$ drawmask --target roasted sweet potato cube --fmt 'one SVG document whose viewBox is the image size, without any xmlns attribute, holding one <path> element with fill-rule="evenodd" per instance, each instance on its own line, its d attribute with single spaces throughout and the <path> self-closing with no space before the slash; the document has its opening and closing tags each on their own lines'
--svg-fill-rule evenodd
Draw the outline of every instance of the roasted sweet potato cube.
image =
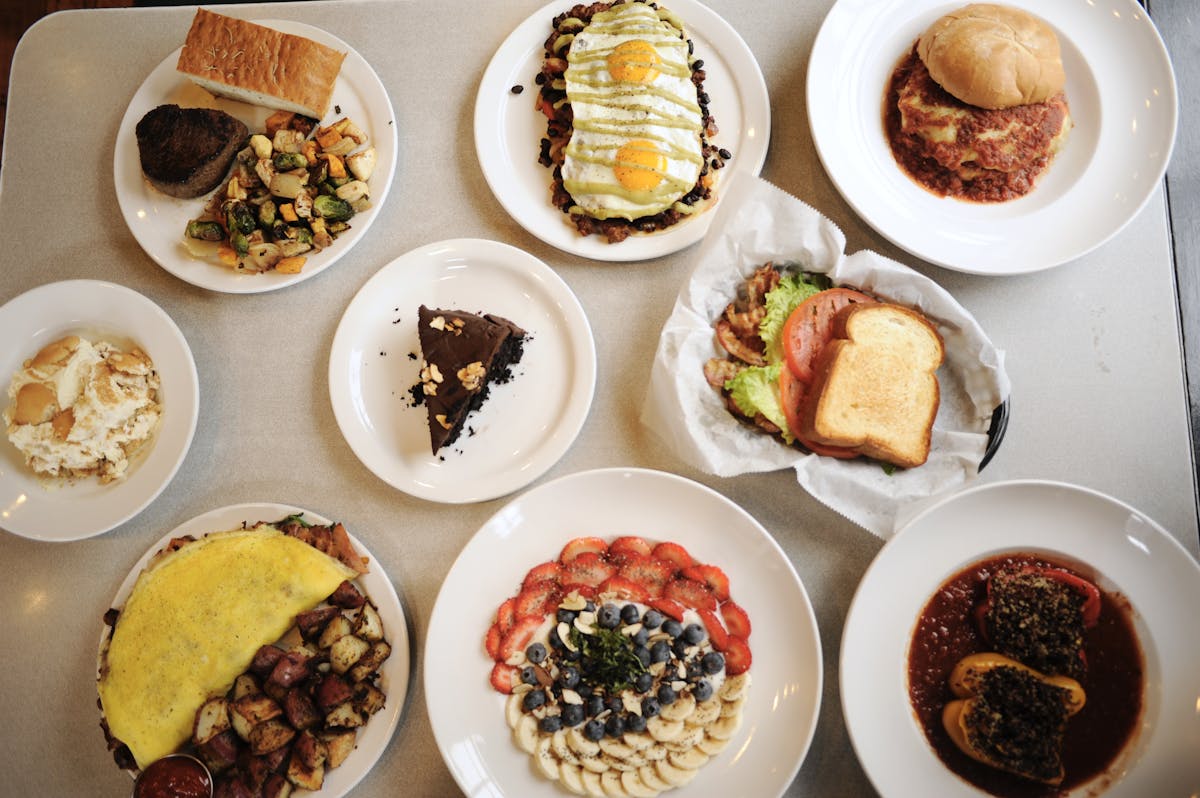
<svg viewBox="0 0 1200 798">
<path fill-rule="evenodd" d="M 334 673 L 344 674 L 359 661 L 362 656 L 370 650 L 370 643 L 353 635 L 346 635 L 335 642 L 329 651 L 330 662 Z"/>
<path fill-rule="evenodd" d="M 367 601 L 362 607 L 354 623 L 352 628 L 355 635 L 371 642 L 382 640 L 384 635 L 383 623 L 374 605 Z"/>
<path fill-rule="evenodd" d="M 351 699 L 353 695 L 352 689 L 343 677 L 337 674 L 329 673 L 319 683 L 315 692 L 315 701 L 322 712 L 327 712 L 334 707 Z"/>
<path fill-rule="evenodd" d="M 371 675 L 377 672 L 382 664 L 390 656 L 391 646 L 385 641 L 380 640 L 372 644 L 370 648 L 350 670 L 347 674 L 353 682 L 359 682 L 367 680 Z"/>
<path fill-rule="evenodd" d="M 318 640 L 319 647 L 324 650 L 330 649 L 338 639 L 352 633 L 352 628 L 350 620 L 344 616 L 339 614 L 328 622 Z"/>
<path fill-rule="evenodd" d="M 344 729 L 351 728 L 356 728 L 365 724 L 367 718 L 356 708 L 354 700 L 349 700 L 335 707 L 326 714 L 325 721 L 327 727 Z"/>
<path fill-rule="evenodd" d="M 293 688 L 287 693 L 283 702 L 284 711 L 290 725 L 299 730 L 310 729 L 320 723 L 321 716 L 312 699 L 303 689 Z"/>
<path fill-rule="evenodd" d="M 334 606 L 326 605 L 297 615 L 296 623 L 303 639 L 308 640 L 314 640 L 319 638 L 327 623 L 333 618 L 341 613 L 341 609 Z"/>
<path fill-rule="evenodd" d="M 202 745 L 221 733 L 231 728 L 228 702 L 224 696 L 216 696 L 205 702 L 197 712 L 193 727 L 192 739 L 194 744 Z"/>
<path fill-rule="evenodd" d="M 317 735 L 325 745 L 327 753 L 326 765 L 327 769 L 333 769 L 339 767 L 355 748 L 357 733 L 354 729 L 339 731 L 327 731 Z"/>
</svg>

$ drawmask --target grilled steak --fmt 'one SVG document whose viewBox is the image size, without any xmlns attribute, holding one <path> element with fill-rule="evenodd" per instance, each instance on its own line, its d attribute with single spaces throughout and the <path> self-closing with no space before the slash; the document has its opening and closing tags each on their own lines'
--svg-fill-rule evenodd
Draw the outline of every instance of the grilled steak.
<svg viewBox="0 0 1200 798">
<path fill-rule="evenodd" d="M 142 170 L 148 181 L 160 191 L 177 198 L 194 198 L 212 190 L 225 178 L 236 154 L 248 137 L 249 131 L 245 124 L 223 111 L 203 108 L 182 108 L 172 103 L 152 109 L 137 124 L 136 133 Z"/>
</svg>

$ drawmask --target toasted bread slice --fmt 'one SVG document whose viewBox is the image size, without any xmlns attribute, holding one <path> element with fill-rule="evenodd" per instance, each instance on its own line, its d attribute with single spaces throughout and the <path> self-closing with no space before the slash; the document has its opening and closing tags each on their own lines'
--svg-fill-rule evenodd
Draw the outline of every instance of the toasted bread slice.
<svg viewBox="0 0 1200 798">
<path fill-rule="evenodd" d="M 826 445 L 852 448 L 866 456 L 909 469 L 921 465 L 928 459 L 932 427 L 941 396 L 935 372 L 944 359 L 944 343 L 933 325 L 918 312 L 894 304 L 855 304 L 844 309 L 835 320 L 834 338 L 826 345 L 817 360 L 814 379 L 800 407 L 801 436 Z"/>
</svg>

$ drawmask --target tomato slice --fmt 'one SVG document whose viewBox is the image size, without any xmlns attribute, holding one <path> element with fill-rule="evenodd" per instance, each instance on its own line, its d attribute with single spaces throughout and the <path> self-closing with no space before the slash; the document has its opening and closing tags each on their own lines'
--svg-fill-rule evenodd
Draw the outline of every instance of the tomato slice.
<svg viewBox="0 0 1200 798">
<path fill-rule="evenodd" d="M 839 311 L 850 304 L 876 302 L 871 296 L 849 288 L 835 287 L 817 293 L 802 302 L 789 316 L 783 327 L 781 343 L 788 367 L 799 380 L 806 384 L 810 383 L 814 376 L 813 365 L 818 355 L 833 335 L 833 319 Z"/>
<path fill-rule="evenodd" d="M 814 443 L 804 439 L 799 433 L 800 428 L 799 407 L 807 385 L 793 374 L 789 367 L 780 368 L 780 400 L 785 417 L 792 434 L 800 444 L 815 454 L 843 459 L 851 459 L 859 456 L 854 450 L 846 448 Z"/>
</svg>

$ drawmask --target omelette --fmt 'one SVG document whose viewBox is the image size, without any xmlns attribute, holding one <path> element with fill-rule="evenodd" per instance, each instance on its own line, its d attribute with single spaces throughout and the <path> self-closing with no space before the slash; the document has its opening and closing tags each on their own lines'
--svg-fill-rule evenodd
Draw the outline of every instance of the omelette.
<svg viewBox="0 0 1200 798">
<path fill-rule="evenodd" d="M 98 686 L 102 712 L 110 734 L 128 747 L 140 768 L 182 747 L 190 738 L 197 709 L 211 696 L 226 692 L 262 645 L 276 642 L 294 625 L 296 615 L 317 606 L 343 582 L 359 575 L 353 568 L 271 525 L 261 524 L 250 529 L 214 533 L 158 555 L 140 574 L 117 619 L 102 654 Z"/>
<path fill-rule="evenodd" d="M 702 115 L 688 57 L 688 45 L 680 30 L 644 3 L 631 2 L 596 14 L 571 41 L 564 78 L 566 94 L 572 109 L 574 131 L 567 146 L 562 170 L 563 184 L 581 210 L 594 218 L 620 217 L 630 220 L 659 213 L 689 192 L 697 182 L 704 162 L 701 140 Z"/>
</svg>

